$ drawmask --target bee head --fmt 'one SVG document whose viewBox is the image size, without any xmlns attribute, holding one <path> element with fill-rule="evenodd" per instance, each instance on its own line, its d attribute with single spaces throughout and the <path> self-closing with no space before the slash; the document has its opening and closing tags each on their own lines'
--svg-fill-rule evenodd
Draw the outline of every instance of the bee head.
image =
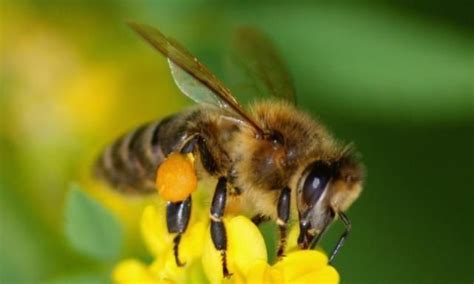
<svg viewBox="0 0 474 284">
<path fill-rule="evenodd" d="M 332 222 L 338 212 L 344 212 L 353 203 L 360 193 L 362 188 L 362 168 L 360 164 L 350 153 L 333 162 L 328 162 L 319 160 L 312 163 L 306 167 L 302 174 L 297 186 L 297 203 L 300 227 L 300 234 L 298 240 L 298 244 L 304 248 L 315 245 L 327 228 Z"/>
</svg>

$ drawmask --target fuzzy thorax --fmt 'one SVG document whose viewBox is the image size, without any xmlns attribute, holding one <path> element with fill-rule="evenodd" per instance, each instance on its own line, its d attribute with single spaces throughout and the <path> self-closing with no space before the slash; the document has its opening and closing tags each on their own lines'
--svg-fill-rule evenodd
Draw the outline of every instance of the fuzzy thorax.
<svg viewBox="0 0 474 284">
<path fill-rule="evenodd" d="M 323 160 L 332 161 L 340 157 L 342 147 L 335 141 L 322 124 L 315 120 L 305 113 L 298 110 L 293 106 L 284 102 L 267 101 L 254 104 L 251 112 L 254 119 L 265 132 L 267 136 L 261 139 L 257 139 L 255 134 L 251 129 L 245 128 L 238 132 L 233 140 L 230 153 L 234 162 L 235 186 L 242 189 L 244 202 L 247 206 L 256 209 L 256 213 L 274 217 L 276 212 L 275 206 L 281 189 L 289 185 L 293 192 L 303 169 L 314 160 Z"/>
</svg>

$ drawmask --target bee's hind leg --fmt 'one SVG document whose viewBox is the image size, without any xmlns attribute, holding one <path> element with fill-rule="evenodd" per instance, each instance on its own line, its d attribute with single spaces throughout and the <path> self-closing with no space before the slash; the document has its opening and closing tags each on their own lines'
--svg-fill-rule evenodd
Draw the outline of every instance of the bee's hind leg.
<svg viewBox="0 0 474 284">
<path fill-rule="evenodd" d="M 227 248 L 227 237 L 226 233 L 225 226 L 222 219 L 224 212 L 226 203 L 227 193 L 227 177 L 220 177 L 217 184 L 216 189 L 214 194 L 210 211 L 211 225 L 211 237 L 214 245 L 216 249 L 220 251 L 222 259 L 223 273 L 224 277 L 229 278 L 232 274 L 228 272 L 227 264 L 227 258 L 226 254 Z"/>
<path fill-rule="evenodd" d="M 167 228 L 169 233 L 175 233 L 176 235 L 173 240 L 174 245 L 173 248 L 176 265 L 179 267 L 185 266 L 185 263 L 180 261 L 179 256 L 179 246 L 181 239 L 182 235 L 187 228 L 190 218 L 191 214 L 192 202 L 191 196 L 183 201 L 175 202 L 167 202 L 166 213 Z M 180 153 L 185 154 L 192 153 L 197 141 L 198 135 L 190 135 L 186 142 L 180 149 Z"/>
<path fill-rule="evenodd" d="M 168 202 L 166 209 L 166 214 L 167 228 L 169 233 L 177 233 L 173 241 L 175 246 L 173 247 L 176 264 L 177 266 L 181 267 L 185 265 L 185 263 L 181 262 L 179 258 L 179 246 L 182 234 L 184 233 L 188 225 L 191 213 L 192 200 L 190 195 L 186 200 L 178 202 Z"/>
<path fill-rule="evenodd" d="M 289 219 L 290 213 L 291 196 L 291 192 L 289 188 L 285 187 L 281 192 L 278 202 L 277 209 L 277 215 L 278 217 L 276 222 L 279 228 L 280 235 L 278 251 L 277 252 L 277 256 L 279 259 L 283 257 L 286 246 L 287 230 L 287 224 Z"/>
</svg>

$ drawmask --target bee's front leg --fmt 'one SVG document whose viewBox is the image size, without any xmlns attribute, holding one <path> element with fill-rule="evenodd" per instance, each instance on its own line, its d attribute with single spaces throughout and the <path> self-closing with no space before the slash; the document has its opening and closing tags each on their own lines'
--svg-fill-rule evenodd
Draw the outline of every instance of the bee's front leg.
<svg viewBox="0 0 474 284">
<path fill-rule="evenodd" d="M 277 220 L 276 222 L 279 228 L 280 236 L 279 243 L 279 247 L 277 253 L 277 257 L 279 258 L 283 257 L 286 245 L 287 229 L 287 225 L 289 218 L 290 214 L 291 192 L 289 188 L 285 187 L 280 194 L 277 207 Z"/>
<path fill-rule="evenodd" d="M 232 274 L 228 272 L 226 252 L 227 248 L 227 238 L 226 233 L 225 226 L 222 219 L 224 212 L 226 203 L 227 193 L 227 177 L 220 177 L 217 184 L 216 189 L 214 194 L 210 211 L 211 227 L 210 226 L 211 233 L 211 237 L 214 245 L 216 249 L 220 251 L 222 258 L 223 274 L 226 278 L 231 276 Z"/>
<path fill-rule="evenodd" d="M 167 229 L 169 233 L 177 233 L 173 241 L 174 243 L 174 253 L 176 264 L 180 267 L 186 265 L 179 260 L 179 245 L 182 235 L 185 231 L 188 225 L 191 213 L 192 201 L 190 195 L 186 200 L 178 202 L 168 202 L 166 210 Z"/>
</svg>

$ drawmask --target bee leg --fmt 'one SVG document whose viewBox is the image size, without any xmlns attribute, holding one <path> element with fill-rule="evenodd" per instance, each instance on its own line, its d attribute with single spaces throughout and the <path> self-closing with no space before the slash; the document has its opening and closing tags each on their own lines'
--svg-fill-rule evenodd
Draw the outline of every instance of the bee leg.
<svg viewBox="0 0 474 284">
<path fill-rule="evenodd" d="M 222 219 L 224 212 L 226 203 L 227 191 L 227 177 L 220 177 L 217 184 L 216 189 L 214 194 L 210 211 L 211 227 L 210 226 L 211 233 L 211 237 L 214 245 L 216 249 L 220 251 L 222 259 L 223 273 L 224 277 L 229 278 L 232 274 L 228 272 L 227 263 L 226 253 L 227 247 L 227 239 L 225 227 Z"/>
<path fill-rule="evenodd" d="M 306 239 L 311 241 L 307 242 L 307 247 L 304 248 L 307 249 L 314 249 L 319 243 L 322 238 L 322 237 L 326 232 L 335 217 L 335 213 L 332 209 L 329 214 L 326 218 L 324 224 L 318 234 L 314 229 L 310 228 L 309 230 L 307 229 L 306 235 L 307 235 Z"/>
<path fill-rule="evenodd" d="M 211 175 L 218 173 L 218 166 L 208 147 L 206 143 L 206 139 L 199 134 L 194 134 L 188 140 L 182 147 L 179 151 L 184 154 L 195 152 L 194 151 L 196 147 L 199 152 L 202 164 L 205 170 Z"/>
<path fill-rule="evenodd" d="M 277 215 L 278 217 L 276 222 L 279 228 L 280 235 L 278 251 L 277 252 L 277 256 L 279 259 L 283 257 L 286 245 L 287 239 L 286 241 L 287 233 L 287 225 L 289 218 L 290 212 L 291 196 L 291 192 L 289 188 L 285 187 L 282 191 L 279 198 L 277 208 Z"/>
<path fill-rule="evenodd" d="M 168 202 L 166 210 L 167 228 L 169 233 L 177 233 L 173 241 L 174 245 L 173 247 L 176 265 L 180 267 L 184 266 L 186 264 L 179 260 L 179 246 L 182 234 L 184 233 L 188 225 L 191 213 L 192 201 L 190 195 L 186 200 L 179 202 Z"/>
<path fill-rule="evenodd" d="M 328 262 L 330 264 L 332 263 L 335 257 L 344 244 L 351 230 L 351 223 L 349 219 L 343 212 L 339 212 L 338 215 L 345 227 L 345 229 L 343 233 L 340 237 L 335 247 L 332 252 Z"/>
<path fill-rule="evenodd" d="M 310 234 L 310 226 L 301 222 L 301 217 L 300 220 L 299 225 L 300 229 L 300 232 L 297 241 L 298 246 L 302 249 L 306 249 L 311 248 L 310 244 L 310 240 L 312 240 L 314 236 Z"/>
<path fill-rule="evenodd" d="M 198 135 L 196 134 L 192 135 L 190 135 L 190 137 L 186 139 L 186 141 L 182 147 L 180 148 L 180 152 L 183 154 L 192 153 L 196 145 L 198 139 Z"/>
</svg>

